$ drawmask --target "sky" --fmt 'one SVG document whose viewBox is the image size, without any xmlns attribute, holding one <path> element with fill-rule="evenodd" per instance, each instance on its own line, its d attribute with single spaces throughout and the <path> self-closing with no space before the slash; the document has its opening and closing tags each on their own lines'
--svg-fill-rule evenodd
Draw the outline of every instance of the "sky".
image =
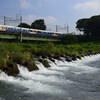
<svg viewBox="0 0 100 100">
<path fill-rule="evenodd" d="M 50 26 L 50 28 L 57 25 L 63 27 L 68 25 L 69 27 L 69 31 L 72 32 L 74 31 L 77 32 L 75 28 L 76 27 L 76 23 L 79 19 L 86 18 L 90 18 L 91 16 L 98 15 L 100 14 L 100 0 L 0 0 L 0 23 L 3 24 L 1 21 L 1 16 L 14 17 L 19 16 L 21 15 L 23 19 L 23 22 L 25 22 L 29 24 L 30 24 L 35 21 L 33 20 L 40 19 L 44 19 L 46 24 L 46 25 Z"/>
</svg>

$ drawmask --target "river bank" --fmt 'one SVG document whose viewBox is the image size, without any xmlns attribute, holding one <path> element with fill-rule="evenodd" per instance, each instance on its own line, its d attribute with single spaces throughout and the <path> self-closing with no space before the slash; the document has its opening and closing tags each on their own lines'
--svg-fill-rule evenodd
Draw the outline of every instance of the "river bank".
<svg viewBox="0 0 100 100">
<path fill-rule="evenodd" d="M 30 71 L 36 70 L 40 70 L 39 69 L 36 64 L 36 63 L 40 62 L 46 67 L 50 67 L 49 62 L 47 59 L 54 62 L 55 64 L 55 59 L 64 61 L 63 60 L 64 58 L 67 62 L 71 62 L 73 60 L 82 59 L 80 58 L 89 55 L 94 55 L 100 53 L 100 43 L 97 42 L 93 43 L 94 42 L 86 43 L 74 44 L 70 45 L 56 44 L 50 42 L 48 43 L 5 43 L 1 42 L 0 45 L 0 70 L 1 70 L 8 74 L 8 75 L 15 76 L 19 74 L 19 70 L 17 64 L 21 65 L 25 67 Z"/>
</svg>

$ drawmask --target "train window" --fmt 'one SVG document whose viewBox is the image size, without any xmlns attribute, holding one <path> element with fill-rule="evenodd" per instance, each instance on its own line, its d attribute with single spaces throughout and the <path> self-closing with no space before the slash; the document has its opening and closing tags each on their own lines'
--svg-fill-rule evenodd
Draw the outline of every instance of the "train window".
<svg viewBox="0 0 100 100">
<path fill-rule="evenodd" d="M 10 29 L 8 26 L 7 29 Z"/>
<path fill-rule="evenodd" d="M 16 28 L 13 29 L 16 30 Z"/>
<path fill-rule="evenodd" d="M 32 32 L 32 30 L 29 30 L 29 32 Z"/>
<path fill-rule="evenodd" d="M 10 28 L 8 29 L 13 30 L 13 28 Z"/>
<path fill-rule="evenodd" d="M 37 32 L 42 33 L 41 31 L 37 31 Z"/>
</svg>

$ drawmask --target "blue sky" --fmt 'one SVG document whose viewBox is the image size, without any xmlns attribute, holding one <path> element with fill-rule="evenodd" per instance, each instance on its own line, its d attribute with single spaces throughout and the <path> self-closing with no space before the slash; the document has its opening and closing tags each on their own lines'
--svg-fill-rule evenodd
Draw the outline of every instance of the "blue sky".
<svg viewBox="0 0 100 100">
<path fill-rule="evenodd" d="M 17 15 L 22 15 L 23 17 L 23 22 L 25 22 L 29 24 L 35 20 L 38 19 L 42 18 L 44 19 L 46 24 L 49 25 L 58 25 L 60 26 L 69 25 L 70 29 L 70 32 L 75 31 L 76 31 L 75 28 L 77 20 L 82 18 L 86 18 L 90 17 L 94 15 L 99 15 L 100 13 L 100 0 L 1 0 L 0 3 L 0 16 L 10 16 L 15 17 L 17 13 Z"/>
</svg>

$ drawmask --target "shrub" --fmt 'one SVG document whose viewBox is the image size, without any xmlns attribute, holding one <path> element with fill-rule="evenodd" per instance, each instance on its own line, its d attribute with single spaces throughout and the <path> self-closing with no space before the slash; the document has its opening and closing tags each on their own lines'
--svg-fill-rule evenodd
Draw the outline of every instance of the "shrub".
<svg viewBox="0 0 100 100">
<path fill-rule="evenodd" d="M 64 35 L 61 39 L 61 43 L 66 44 L 73 44 L 77 43 L 77 36 L 73 35 Z"/>
</svg>

